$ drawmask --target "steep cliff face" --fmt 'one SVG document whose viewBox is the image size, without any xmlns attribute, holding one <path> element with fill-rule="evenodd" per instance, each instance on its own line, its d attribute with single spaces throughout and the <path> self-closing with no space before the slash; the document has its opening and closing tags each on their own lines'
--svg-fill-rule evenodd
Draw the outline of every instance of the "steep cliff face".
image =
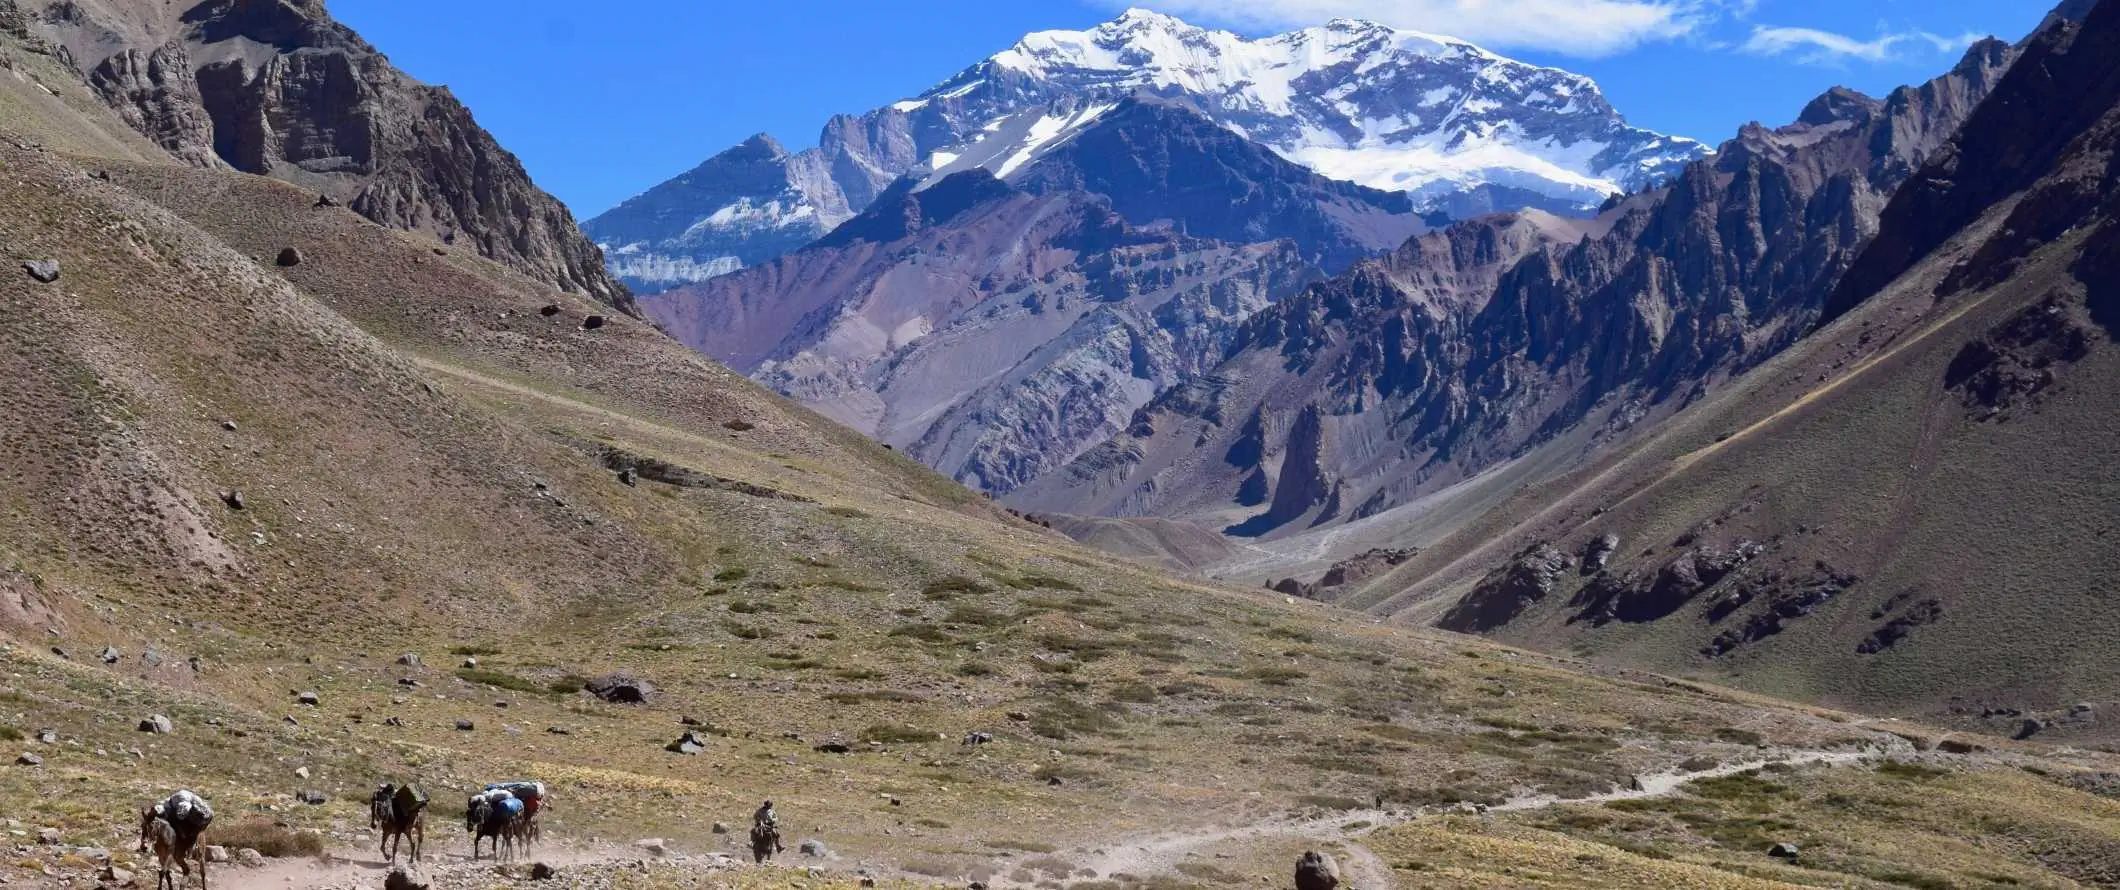
<svg viewBox="0 0 2120 890">
<path fill-rule="evenodd" d="M 1231 358 L 1212 378 L 1240 382 L 1203 399 L 1198 391 L 1174 395 L 1147 407 L 1154 442 L 1120 440 L 1023 497 L 1033 509 L 1112 515 L 1211 513 L 1244 503 L 1242 480 L 1275 471 L 1267 462 L 1223 467 L 1158 453 L 1197 440 L 1229 445 L 1241 431 L 1191 409 L 1210 403 L 1220 417 L 1280 416 L 1319 406 L 1340 444 L 1328 458 L 1351 520 L 1375 515 L 1563 437 L 1587 447 L 1668 415 L 1726 376 L 1755 365 L 1785 347 L 1818 319 L 1827 295 L 1871 235 L 1886 199 L 1969 115 L 2013 57 L 2010 46 L 1990 39 L 1974 46 L 1950 74 L 1877 100 L 1839 89 L 1819 97 L 1789 127 L 1747 127 L 1710 159 L 1693 163 L 1667 188 L 1612 203 L 1594 222 L 1548 220 L 1529 228 L 1507 216 L 1465 223 L 1263 313 L 1248 324 Z M 1284 511 L 1268 511 L 1237 527 L 1252 533 L 1292 533 Z M 1269 440 L 1246 452 L 1270 456 L 1285 444 Z"/>
<path fill-rule="evenodd" d="M 605 269 L 601 252 L 583 235 L 564 206 L 534 185 L 518 160 L 498 144 L 445 88 L 426 86 L 400 72 L 355 33 L 331 19 L 320 0 L 208 0 L 184 4 L 137 5 L 104 0 L 5 0 L 22 12 L 32 31 L 56 46 L 90 85 L 129 123 L 183 161 L 276 177 L 316 189 L 383 225 L 431 234 L 448 243 L 469 247 L 541 281 L 634 312 L 631 296 Z"/>
<path fill-rule="evenodd" d="M 1243 319 L 1319 277 L 1292 243 L 1230 244 L 1132 227 L 1101 198 L 1067 190 L 1031 195 L 977 169 L 917 190 L 906 180 L 876 199 L 868 210 L 805 249 L 741 272 L 644 298 L 645 310 L 684 342 L 969 484 L 1000 492 L 1014 490 L 1117 432 L 1153 393 L 1196 374 L 1224 354 Z"/>
</svg>

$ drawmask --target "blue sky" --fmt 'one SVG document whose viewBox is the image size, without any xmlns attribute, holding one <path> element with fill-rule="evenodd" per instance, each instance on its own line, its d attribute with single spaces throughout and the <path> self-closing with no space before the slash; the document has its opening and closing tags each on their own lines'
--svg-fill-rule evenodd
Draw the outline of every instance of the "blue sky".
<svg viewBox="0 0 2120 890">
<path fill-rule="evenodd" d="M 794 149 L 811 146 L 831 113 L 858 113 L 914 94 L 1037 29 L 1090 27 L 1130 4 L 1119 0 L 616 0 L 590 7 L 577 0 L 451 0 L 442 4 L 394 0 L 331 0 L 332 11 L 422 81 L 447 85 L 526 164 L 537 181 L 586 219 L 756 132 L 769 132 Z M 1746 121 L 1787 122 L 1809 98 L 1836 84 L 1880 95 L 1897 85 L 1918 82 L 1950 67 L 1968 37 L 1992 33 L 2014 41 L 2039 22 L 2051 0 L 1131 0 L 1201 23 L 1259 35 L 1346 15 L 1470 39 L 1518 59 L 1577 70 L 1596 79 L 1616 107 L 1637 125 L 1717 143 Z"/>
</svg>

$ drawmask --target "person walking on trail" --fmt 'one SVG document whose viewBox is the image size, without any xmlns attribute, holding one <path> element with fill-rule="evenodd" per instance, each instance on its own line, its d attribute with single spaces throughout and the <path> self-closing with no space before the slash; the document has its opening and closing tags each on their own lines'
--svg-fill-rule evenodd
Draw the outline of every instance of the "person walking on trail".
<svg viewBox="0 0 2120 890">
<path fill-rule="evenodd" d="M 754 826 L 778 831 L 778 817 L 772 801 L 768 800 L 754 813 Z"/>
</svg>

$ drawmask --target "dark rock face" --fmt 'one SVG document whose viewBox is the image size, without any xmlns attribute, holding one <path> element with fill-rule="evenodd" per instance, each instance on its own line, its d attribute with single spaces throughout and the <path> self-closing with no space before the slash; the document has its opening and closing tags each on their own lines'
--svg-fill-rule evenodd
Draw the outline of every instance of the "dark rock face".
<svg viewBox="0 0 2120 890">
<path fill-rule="evenodd" d="M 1340 272 L 1359 260 L 1392 249 L 1427 227 L 1407 196 L 1325 178 L 1189 110 L 1174 105 L 1137 99 L 1124 102 L 1089 128 L 1009 180 L 1029 192 L 1081 191 L 1110 197 L 1113 209 L 1135 226 L 1168 222 L 1191 236 L 1241 243 L 1287 238 L 1297 244 L 1305 260 L 1329 272 Z"/>
<path fill-rule="evenodd" d="M 446 89 L 422 85 L 399 71 L 355 33 L 330 18 L 319 0 L 209 0 L 137 15 L 101 12 L 98 4 L 56 3 L 33 26 L 46 39 L 63 47 L 86 81 L 129 123 L 180 159 L 204 166 L 221 166 L 303 183 L 385 226 L 429 233 L 452 243 L 470 242 L 483 254 L 539 280 L 632 311 L 631 295 L 606 272 L 600 251 L 579 231 L 566 207 L 534 185 L 517 159 L 499 145 Z"/>
<path fill-rule="evenodd" d="M 1439 628 L 1466 633 L 1481 633 L 1503 626 L 1552 593 L 1561 577 L 1572 565 L 1571 559 L 1549 544 L 1539 543 L 1527 549 L 1488 575 L 1436 623 Z"/>
<path fill-rule="evenodd" d="M 1574 619 L 1600 625 L 1613 621 L 1636 623 L 1658 620 L 1677 611 L 1698 596 L 1718 584 L 1748 562 L 1765 552 L 1764 545 L 1749 541 L 1739 541 L 1728 548 L 1702 547 L 1680 555 L 1646 577 L 1615 578 L 1603 573 L 1581 592 L 1571 604 L 1583 606 Z"/>
<path fill-rule="evenodd" d="M 1880 626 L 1858 645 L 1857 651 L 1862 654 L 1877 654 L 1892 648 L 1908 637 L 1916 628 L 1934 623 L 1944 618 L 1944 610 L 1941 603 L 1934 599 L 1926 599 L 1908 606 L 1898 615 Z M 1879 614 L 1872 617 L 1883 617 Z"/>
<path fill-rule="evenodd" d="M 1986 337 L 1966 344 L 1946 370 L 1945 385 L 1962 397 L 1969 417 L 1984 421 L 2004 419 L 2012 408 L 2035 404 L 2046 390 L 2057 382 L 2059 371 L 2090 354 L 2090 333 L 2076 322 L 2060 299 L 2051 298 L 2041 304 L 2025 308 L 1989 332 Z"/>
<path fill-rule="evenodd" d="M 1606 533 L 1585 545 L 1581 559 L 1581 572 L 1586 575 L 1594 575 L 1604 570 L 1618 549 L 1621 539 L 1616 533 Z"/>
<path fill-rule="evenodd" d="M 1726 655 L 1746 645 L 1781 633 L 1790 622 L 1808 616 L 1859 582 L 1856 577 L 1821 564 L 1807 576 L 1794 577 L 1778 572 L 1765 572 L 1743 579 L 1729 599 L 1716 605 L 1710 614 L 1711 620 L 1719 620 L 1756 601 L 1762 605 L 1736 625 L 1721 632 L 1700 650 L 1702 655 L 1712 658 Z"/>
<path fill-rule="evenodd" d="M 1337 513 L 1339 491 L 1327 468 L 1326 455 L 1327 446 L 1322 413 L 1314 404 L 1298 413 L 1289 436 L 1286 454 L 1268 511 L 1226 531 L 1239 536 L 1255 536 L 1315 513 L 1314 525 L 1329 520 Z"/>
</svg>

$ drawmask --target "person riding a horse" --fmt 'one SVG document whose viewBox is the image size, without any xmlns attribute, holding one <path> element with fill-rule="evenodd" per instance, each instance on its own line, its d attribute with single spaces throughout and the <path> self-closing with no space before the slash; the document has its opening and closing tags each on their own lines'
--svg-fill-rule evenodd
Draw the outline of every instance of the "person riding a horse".
<svg viewBox="0 0 2120 890">
<path fill-rule="evenodd" d="M 779 829 L 779 819 L 772 801 L 767 800 L 754 814 L 750 836 L 755 862 L 762 863 L 769 861 L 773 855 L 784 850 Z"/>
</svg>

